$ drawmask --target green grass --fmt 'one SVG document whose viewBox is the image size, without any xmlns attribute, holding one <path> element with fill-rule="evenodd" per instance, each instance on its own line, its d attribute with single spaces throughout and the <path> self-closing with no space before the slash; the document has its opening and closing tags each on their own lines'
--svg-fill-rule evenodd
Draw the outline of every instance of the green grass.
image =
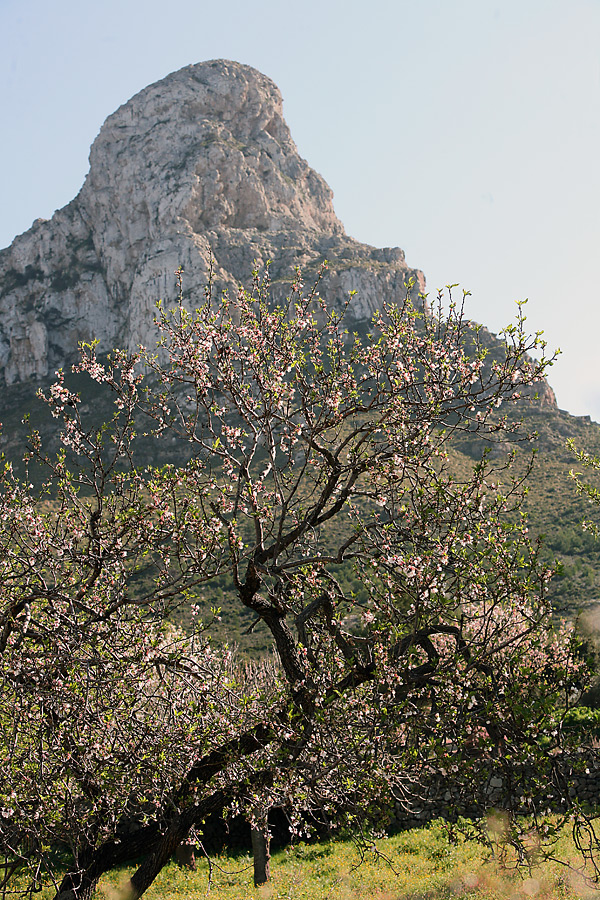
<svg viewBox="0 0 600 900">
<path fill-rule="evenodd" d="M 351 841 L 338 840 L 313 844 L 303 844 L 275 852 L 271 859 L 271 883 L 254 889 L 251 857 L 247 855 L 222 855 L 212 859 L 212 879 L 209 885 L 209 868 L 206 860 L 199 858 L 196 872 L 180 869 L 174 862 L 167 866 L 144 896 L 144 900 L 238 900 L 251 897 L 257 900 L 450 900 L 455 897 L 477 900 L 581 900 L 599 896 L 576 871 L 557 863 L 547 862 L 537 867 L 516 869 L 510 853 L 498 852 L 495 859 L 485 847 L 461 838 L 451 841 L 442 823 L 433 823 L 430 827 L 376 840 L 362 855 Z M 119 900 L 133 869 L 118 869 L 102 878 L 97 893 L 98 900 Z M 562 860 L 571 859 L 575 868 L 582 863 L 566 830 L 555 850 Z M 44 900 L 53 897 L 49 889 L 39 895 Z"/>
</svg>

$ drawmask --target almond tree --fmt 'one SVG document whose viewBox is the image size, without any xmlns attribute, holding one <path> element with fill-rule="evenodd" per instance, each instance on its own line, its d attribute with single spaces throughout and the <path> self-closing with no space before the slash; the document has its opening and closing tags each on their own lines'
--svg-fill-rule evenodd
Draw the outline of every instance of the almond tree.
<svg viewBox="0 0 600 900">
<path fill-rule="evenodd" d="M 30 457 L 49 472 L 41 497 L 5 469 L 0 520 L 3 557 L 0 617 L 3 733 L 0 838 L 6 860 L 5 881 L 31 891 L 54 866 L 57 846 L 69 850 L 68 872 L 57 886 L 57 897 L 90 897 L 102 872 L 137 855 L 145 857 L 130 882 L 131 897 L 140 897 L 176 849 L 214 811 L 243 811 L 257 824 L 270 806 L 284 804 L 297 831 L 317 814 L 323 819 L 377 815 L 392 796 L 410 806 L 423 766 L 470 765 L 476 780 L 485 768 L 523 761 L 544 772 L 548 747 L 562 739 L 560 729 L 549 729 L 580 671 L 568 633 L 553 632 L 545 591 L 548 578 L 520 515 L 523 477 L 488 449 L 468 470 L 453 457 L 453 444 L 465 434 L 514 444 L 526 438 L 518 420 L 520 395 L 534 390 L 549 364 L 540 336 L 526 338 L 522 316 L 505 334 L 501 352 L 491 353 L 482 335 L 452 302 L 447 313 L 405 300 L 383 308 L 368 328 L 346 329 L 344 311 L 331 311 L 315 289 L 305 294 L 298 276 L 285 305 L 272 301 L 268 279 L 256 277 L 251 291 L 214 299 L 210 289 L 197 311 L 159 309 L 157 350 L 114 354 L 107 363 L 88 344 L 77 367 L 113 393 L 115 416 L 103 427 L 88 423 L 61 375 L 45 400 L 62 423 L 63 453 L 50 460 L 34 437 Z M 277 665 L 249 673 L 209 639 L 211 583 L 229 578 L 228 602 L 240 604 L 270 631 Z M 141 466 L 136 432 L 169 443 L 179 441 L 187 463 Z M 184 634 L 166 623 L 182 603 L 204 621 Z M 533 779 L 520 796 L 536 810 L 538 785 Z M 543 755 L 538 738 L 548 731 Z"/>
</svg>

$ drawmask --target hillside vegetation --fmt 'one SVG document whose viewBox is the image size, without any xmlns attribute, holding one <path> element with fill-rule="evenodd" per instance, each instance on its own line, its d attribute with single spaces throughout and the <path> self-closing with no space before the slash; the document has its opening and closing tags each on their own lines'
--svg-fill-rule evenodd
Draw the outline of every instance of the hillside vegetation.
<svg viewBox="0 0 600 900">
<path fill-rule="evenodd" d="M 532 447 L 537 448 L 533 468 L 527 481 L 528 491 L 525 503 L 531 535 L 542 538 L 545 558 L 549 565 L 559 563 L 558 570 L 550 585 L 550 597 L 557 614 L 572 618 L 583 612 L 589 613 L 588 619 L 593 620 L 595 607 L 600 601 L 600 547 L 592 534 L 581 529 L 581 521 L 591 511 L 586 497 L 578 495 L 569 472 L 579 466 L 566 443 L 571 437 L 578 447 L 596 454 L 600 453 L 600 426 L 586 417 L 576 417 L 557 409 L 526 404 L 523 409 L 523 415 L 530 431 L 535 431 L 539 437 L 530 445 L 519 445 L 517 452 L 517 471 L 525 469 Z M 18 466 L 27 442 L 28 427 L 39 429 L 49 449 L 56 447 L 56 422 L 49 415 L 47 408 L 35 395 L 39 385 L 29 383 L 7 387 L 0 400 L 1 446 L 6 458 Z M 263 624 L 253 627 L 254 618 L 250 611 L 227 601 L 231 586 L 225 576 L 212 582 L 204 597 L 207 612 L 214 607 L 220 608 L 221 620 L 213 634 L 238 645 L 241 651 L 253 655 L 270 651 L 270 641 Z M 84 397 L 83 407 L 97 424 L 108 419 L 112 412 L 108 397 L 94 381 L 80 375 L 68 375 L 68 383 Z M 185 461 L 186 446 L 167 438 L 159 442 L 154 438 L 139 436 L 138 443 L 138 464 L 162 462 L 181 463 Z M 466 474 L 480 459 L 486 445 L 481 439 L 465 436 L 454 443 L 452 455 L 457 475 Z M 508 442 L 500 442 L 489 447 L 493 455 L 506 454 L 510 449 Z M 27 475 L 34 482 L 40 475 L 32 468 Z M 350 578 L 349 573 L 340 573 L 343 580 Z M 28 415 L 30 420 L 24 425 L 23 418 Z"/>
</svg>

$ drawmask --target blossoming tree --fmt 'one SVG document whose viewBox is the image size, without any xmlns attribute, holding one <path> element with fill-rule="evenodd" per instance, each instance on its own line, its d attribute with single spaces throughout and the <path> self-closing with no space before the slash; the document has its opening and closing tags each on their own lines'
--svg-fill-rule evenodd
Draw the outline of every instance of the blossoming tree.
<svg viewBox="0 0 600 900">
<path fill-rule="evenodd" d="M 481 768 L 508 760 L 543 765 L 538 736 L 560 742 L 560 729 L 549 732 L 550 711 L 565 703 L 578 670 L 568 633 L 552 630 L 545 594 L 547 578 L 520 514 L 523 475 L 511 476 L 510 461 L 487 449 L 476 465 L 458 465 L 452 445 L 465 434 L 503 443 L 525 439 L 512 411 L 523 392 L 532 391 L 548 365 L 540 337 L 526 338 L 521 317 L 494 354 L 455 304 L 431 311 L 406 299 L 382 309 L 368 327 L 347 328 L 344 311 L 330 310 L 315 289 L 305 294 L 298 276 L 285 305 L 272 302 L 267 276 L 236 296 L 207 297 L 197 310 L 158 310 L 159 348 L 115 353 L 107 363 L 86 345 L 77 368 L 112 393 L 115 415 L 103 425 L 87 420 L 62 375 L 45 398 L 62 424 L 63 452 L 49 459 L 35 435 L 29 457 L 48 473 L 41 493 L 5 468 L 1 501 L 0 656 L 1 704 L 0 844 L 5 858 L 4 885 L 28 892 L 67 862 L 56 896 L 88 898 L 104 870 L 133 857 L 144 857 L 130 883 L 131 897 L 141 897 L 177 846 L 215 810 L 242 809 L 257 823 L 271 805 L 285 805 L 296 828 L 308 816 L 366 815 L 393 797 L 410 806 L 421 769 L 428 764 Z M 269 629 L 276 663 L 248 670 L 211 639 L 210 583 L 228 577 L 228 603 L 240 604 Z M 185 464 L 142 466 L 137 451 L 140 434 L 185 447 Z M 185 633 L 168 624 L 181 604 L 200 614 Z M 522 785 L 521 803 L 537 804 L 537 785 Z"/>
</svg>

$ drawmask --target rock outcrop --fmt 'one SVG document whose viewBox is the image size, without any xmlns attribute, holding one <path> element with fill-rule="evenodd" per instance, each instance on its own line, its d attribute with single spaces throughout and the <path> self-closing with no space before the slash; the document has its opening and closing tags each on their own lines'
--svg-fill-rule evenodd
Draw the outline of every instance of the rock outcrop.
<svg viewBox="0 0 600 900">
<path fill-rule="evenodd" d="M 414 277 L 416 293 L 424 288 L 423 274 L 407 267 L 403 252 L 397 248 L 376 249 L 348 238 L 334 212 L 331 189 L 299 155 L 283 117 L 281 93 L 271 80 L 248 66 L 220 60 L 187 67 L 142 90 L 107 119 L 91 149 L 89 173 L 78 196 L 49 221 L 39 220 L 0 254 L 0 375 L 8 384 L 46 376 L 75 358 L 79 341 L 98 338 L 102 350 L 152 341 L 155 301 L 176 299 L 175 270 L 183 266 L 186 293 L 201 298 L 212 252 L 218 287 L 234 287 L 248 282 L 253 265 L 272 259 L 271 277 L 284 285 L 297 265 L 310 276 L 325 257 L 331 262 L 324 289 L 330 302 L 341 303 L 355 290 L 350 313 L 358 319 L 369 317 L 382 301 L 401 297 L 406 280 Z"/>
</svg>

